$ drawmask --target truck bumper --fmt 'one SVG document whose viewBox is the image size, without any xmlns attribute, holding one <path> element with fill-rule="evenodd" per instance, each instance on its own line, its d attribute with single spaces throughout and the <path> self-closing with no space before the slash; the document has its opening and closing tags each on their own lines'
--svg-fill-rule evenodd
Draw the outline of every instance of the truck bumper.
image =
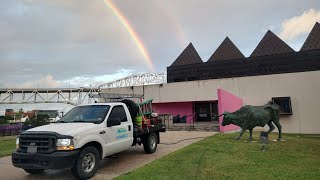
<svg viewBox="0 0 320 180">
<path fill-rule="evenodd" d="M 71 168 L 74 164 L 77 158 L 80 151 L 78 150 L 74 150 L 72 151 L 60 152 L 56 152 L 48 154 L 41 154 L 33 153 L 35 154 L 25 153 L 20 153 L 16 151 L 12 153 L 12 162 L 15 167 L 26 169 L 58 169 Z"/>
</svg>

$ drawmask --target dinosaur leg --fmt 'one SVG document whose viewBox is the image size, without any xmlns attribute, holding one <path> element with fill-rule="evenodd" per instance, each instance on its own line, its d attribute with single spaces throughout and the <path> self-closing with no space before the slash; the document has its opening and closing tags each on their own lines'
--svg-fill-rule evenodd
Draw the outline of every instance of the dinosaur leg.
<svg viewBox="0 0 320 180">
<path fill-rule="evenodd" d="M 238 137 L 236 137 L 236 140 L 239 140 L 245 131 L 245 130 L 246 129 L 242 128 Z"/>
<path fill-rule="evenodd" d="M 250 134 L 249 139 L 250 143 L 253 139 L 252 136 L 252 133 L 253 129 L 249 129 Z"/>
<path fill-rule="evenodd" d="M 273 124 L 272 125 L 272 121 L 270 121 L 269 120 L 268 125 L 270 128 L 267 132 L 268 134 L 274 130 L 275 128 Z"/>
<path fill-rule="evenodd" d="M 279 122 L 279 116 L 277 119 L 273 121 L 276 126 L 277 127 L 279 132 L 278 137 L 278 139 L 276 140 L 281 141 L 282 137 L 281 133 L 282 131 L 282 127 Z"/>
</svg>

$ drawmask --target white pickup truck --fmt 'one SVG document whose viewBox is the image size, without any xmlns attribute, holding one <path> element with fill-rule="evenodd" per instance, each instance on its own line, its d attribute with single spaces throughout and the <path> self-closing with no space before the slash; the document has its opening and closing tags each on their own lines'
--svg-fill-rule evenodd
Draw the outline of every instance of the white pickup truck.
<svg viewBox="0 0 320 180">
<path fill-rule="evenodd" d="M 96 173 L 100 160 L 116 153 L 126 150 L 132 146 L 139 144 L 143 144 L 146 153 L 152 153 L 156 151 L 157 145 L 160 141 L 159 132 L 165 132 L 165 125 L 158 121 L 156 117 L 148 117 L 144 120 L 147 125 L 140 126 L 133 123 L 131 107 L 121 102 L 114 102 L 110 103 L 99 103 L 77 106 L 70 110 L 65 116 L 55 123 L 34 128 L 21 133 L 16 140 L 17 149 L 12 154 L 12 162 L 15 167 L 22 168 L 27 172 L 31 174 L 40 173 L 47 169 L 56 169 L 71 168 L 73 175 L 80 179 L 87 179 L 92 177 Z"/>
</svg>

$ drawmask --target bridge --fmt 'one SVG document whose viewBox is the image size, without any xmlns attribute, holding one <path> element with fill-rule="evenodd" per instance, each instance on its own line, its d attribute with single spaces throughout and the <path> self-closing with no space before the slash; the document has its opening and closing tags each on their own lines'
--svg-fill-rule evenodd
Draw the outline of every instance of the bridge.
<svg viewBox="0 0 320 180">
<path fill-rule="evenodd" d="M 48 88 L 43 88 L 31 89 L 33 88 L 25 89 L 8 88 L 6 89 L 0 89 L 0 104 L 19 104 L 42 103 L 63 103 L 70 104 L 75 106 L 80 104 L 86 102 L 90 103 L 91 100 L 90 96 L 95 93 L 99 93 L 99 89 L 95 88 L 62 88 L 58 89 Z"/>
<path fill-rule="evenodd" d="M 102 84 L 98 86 L 100 88 L 98 89 L 105 88 L 114 88 L 125 87 L 138 86 L 156 84 L 162 84 L 167 82 L 167 77 L 166 73 L 144 73 L 146 74 L 141 74 L 133 75 L 114 81 Z"/>
<path fill-rule="evenodd" d="M 100 90 L 102 89 L 137 86 L 144 85 L 157 84 L 161 84 L 166 83 L 167 77 L 165 73 L 144 73 L 146 74 L 141 74 L 129 76 L 118 80 L 102 84 L 96 87 L 67 88 L 4 88 L 0 89 L 0 104 L 20 104 L 43 103 L 63 103 L 72 105 L 76 106 L 83 103 L 90 103 L 93 101 L 98 101 L 107 95 L 100 96 Z M 108 96 L 112 97 L 118 97 L 119 95 L 114 94 Z M 130 97 L 130 95 L 126 95 L 126 97 Z"/>
</svg>

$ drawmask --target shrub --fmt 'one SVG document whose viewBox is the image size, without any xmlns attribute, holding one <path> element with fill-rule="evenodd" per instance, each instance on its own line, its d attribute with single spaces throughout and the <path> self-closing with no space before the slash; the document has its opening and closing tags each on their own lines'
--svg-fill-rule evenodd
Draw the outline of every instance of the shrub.
<svg viewBox="0 0 320 180">
<path fill-rule="evenodd" d="M 23 125 L 26 126 L 30 126 L 35 127 L 44 125 L 49 124 L 49 120 L 50 120 L 48 115 L 46 114 L 44 115 L 40 114 L 38 115 L 34 118 L 29 118 L 29 119 L 25 121 Z"/>
<path fill-rule="evenodd" d="M 0 124 L 9 124 L 9 120 L 13 118 L 9 116 L 0 116 Z"/>
</svg>

